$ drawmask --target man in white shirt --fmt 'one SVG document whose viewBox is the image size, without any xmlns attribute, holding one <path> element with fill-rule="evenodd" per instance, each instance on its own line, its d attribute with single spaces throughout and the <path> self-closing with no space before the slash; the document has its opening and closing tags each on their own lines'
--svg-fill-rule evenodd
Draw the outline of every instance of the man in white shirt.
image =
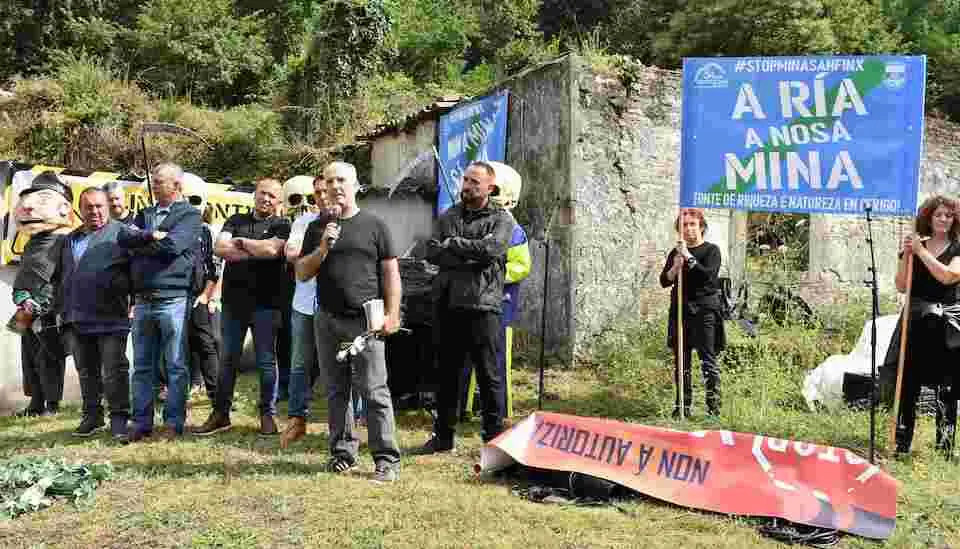
<svg viewBox="0 0 960 549">
<path fill-rule="evenodd" d="M 313 318 L 316 307 L 316 281 L 314 277 L 304 281 L 296 280 L 291 313 L 291 356 L 288 411 L 288 422 L 280 440 L 281 448 L 285 447 L 306 435 L 306 419 L 309 415 L 313 392 L 313 385 L 320 376 L 317 367 L 316 350 L 313 326 Z M 299 259 L 304 238 L 308 225 L 319 217 L 330 214 L 326 209 L 326 185 L 322 176 L 315 178 L 313 185 L 315 203 L 316 207 L 298 217 L 292 225 L 290 236 L 285 246 L 284 252 L 288 261 L 293 264 Z"/>
</svg>

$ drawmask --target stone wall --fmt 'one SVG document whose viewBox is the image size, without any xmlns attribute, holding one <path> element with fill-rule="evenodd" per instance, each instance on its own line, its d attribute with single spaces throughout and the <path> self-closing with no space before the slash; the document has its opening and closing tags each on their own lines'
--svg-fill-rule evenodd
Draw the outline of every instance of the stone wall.
<svg viewBox="0 0 960 549">
<path fill-rule="evenodd" d="M 546 349 L 552 361 L 568 364 L 572 361 L 572 343 L 574 339 L 574 317 L 575 259 L 572 255 L 572 231 L 571 146 L 572 142 L 571 123 L 572 57 L 565 57 L 521 73 L 503 83 L 500 88 L 510 90 L 507 160 L 523 177 L 524 185 L 519 204 L 513 213 L 529 235 L 533 267 L 520 293 L 519 314 L 515 327 L 539 339 L 541 332 L 541 313 L 546 302 Z M 550 256 L 547 299 L 544 300 L 545 239 L 549 239 Z"/>
<path fill-rule="evenodd" d="M 580 61 L 576 72 L 575 135 L 573 170 L 575 203 L 574 256 L 576 308 L 575 347 L 577 354 L 589 354 L 593 341 L 608 328 L 622 323 L 663 314 L 670 293 L 659 285 L 659 277 L 667 254 L 678 238 L 674 226 L 678 210 L 680 162 L 681 81 L 679 72 L 633 65 L 597 70 Z M 737 225 L 731 222 L 731 212 L 724 210 L 709 210 L 707 214 L 708 230 L 706 238 L 719 246 L 724 257 L 723 275 L 727 275 L 732 254 L 729 247 L 730 233 Z"/>
</svg>

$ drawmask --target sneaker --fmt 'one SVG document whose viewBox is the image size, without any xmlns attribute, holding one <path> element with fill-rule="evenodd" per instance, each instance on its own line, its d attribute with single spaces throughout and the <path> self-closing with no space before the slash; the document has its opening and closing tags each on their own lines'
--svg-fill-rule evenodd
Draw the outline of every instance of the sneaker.
<svg viewBox="0 0 960 549">
<path fill-rule="evenodd" d="M 46 411 L 43 407 L 38 408 L 31 405 L 26 408 L 15 413 L 15 417 L 21 418 L 28 417 L 37 417 L 41 416 L 46 415 Z"/>
<path fill-rule="evenodd" d="M 269 436 L 278 434 L 278 429 L 275 421 L 273 415 L 262 415 L 261 418 L 261 423 L 260 434 L 263 435 Z"/>
<path fill-rule="evenodd" d="M 355 461 L 353 461 L 341 456 L 334 456 L 324 465 L 324 470 L 328 472 L 342 474 L 348 472 L 356 466 Z"/>
<path fill-rule="evenodd" d="M 208 436 L 223 431 L 229 430 L 232 426 L 229 416 L 214 411 L 202 425 L 192 429 L 192 434 L 199 436 Z"/>
<path fill-rule="evenodd" d="M 92 436 L 98 431 L 105 429 L 106 425 L 102 416 L 88 414 L 83 416 L 80 425 L 72 432 L 72 436 L 84 438 Z"/>
<path fill-rule="evenodd" d="M 390 464 L 385 462 L 380 462 L 376 464 L 374 473 L 372 479 L 373 482 L 378 483 L 389 483 L 396 482 L 399 477 L 399 472 L 397 468 Z"/>
<path fill-rule="evenodd" d="M 434 433 L 429 440 L 422 446 L 419 453 L 424 454 L 444 453 L 449 452 L 455 452 L 454 443 L 453 439 L 443 440 Z"/>
</svg>

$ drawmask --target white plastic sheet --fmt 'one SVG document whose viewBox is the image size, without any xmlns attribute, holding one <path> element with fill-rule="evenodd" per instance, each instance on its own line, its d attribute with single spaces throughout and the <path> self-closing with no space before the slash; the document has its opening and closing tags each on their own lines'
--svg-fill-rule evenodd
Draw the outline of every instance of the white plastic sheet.
<svg viewBox="0 0 960 549">
<path fill-rule="evenodd" d="M 814 410 L 815 402 L 827 408 L 835 408 L 843 405 L 843 377 L 846 372 L 862 375 L 870 375 L 871 371 L 870 351 L 871 341 L 870 329 L 872 321 L 868 320 L 864 325 L 855 347 L 848 355 L 831 355 L 816 368 L 807 374 L 803 386 L 802 393 L 809 407 Z M 876 363 L 878 367 L 882 364 L 898 320 L 900 315 L 888 315 L 877 318 L 876 355 Z"/>
</svg>

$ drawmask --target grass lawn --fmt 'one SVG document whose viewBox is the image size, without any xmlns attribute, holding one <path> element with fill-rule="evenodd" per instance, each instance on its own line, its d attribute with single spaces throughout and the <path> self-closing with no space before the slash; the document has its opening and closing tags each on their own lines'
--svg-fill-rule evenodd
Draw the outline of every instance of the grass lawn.
<svg viewBox="0 0 960 549">
<path fill-rule="evenodd" d="M 255 411 L 256 378 L 247 374 L 240 379 L 233 431 L 209 438 L 186 437 L 175 443 L 152 442 L 123 446 L 113 445 L 105 434 L 85 441 L 69 437 L 80 418 L 75 407 L 53 418 L 31 420 L 0 418 L 0 458 L 29 453 L 91 462 L 110 461 L 115 467 L 115 478 L 99 486 L 93 507 L 78 509 L 65 503 L 0 524 L 0 548 L 154 547 L 237 548 L 330 547 L 467 547 L 578 548 L 582 547 L 711 548 L 781 547 L 756 533 L 760 520 L 704 513 L 650 501 L 631 502 L 615 507 L 572 507 L 531 503 L 512 495 L 509 482 L 480 482 L 472 471 L 479 458 L 478 420 L 463 428 L 457 456 L 404 456 L 400 481 L 390 486 L 369 482 L 372 466 L 368 453 L 362 455 L 361 467 L 345 477 L 319 471 L 327 457 L 325 411 L 318 410 L 318 421 L 309 424 L 309 435 L 286 451 L 280 451 L 277 437 L 258 437 Z M 960 547 L 960 465 L 947 463 L 932 452 L 932 423 L 927 417 L 921 422 L 912 460 L 886 462 L 884 467 L 903 483 L 896 534 L 885 545 L 845 535 L 839 547 Z M 547 372 L 548 410 L 611 417 L 690 430 L 719 427 L 696 415 L 681 425 L 668 419 L 669 372 L 660 363 L 646 362 L 647 375 L 631 381 L 626 370 L 616 373 L 594 368 Z M 799 392 L 799 379 L 785 380 L 782 392 L 775 384 L 735 370 L 725 377 L 724 427 L 847 447 L 866 455 L 866 413 L 810 414 L 783 400 L 785 392 Z M 398 417 L 400 444 L 406 452 L 427 440 L 431 422 L 426 412 L 405 412 Z M 536 407 L 536 373 L 518 368 L 514 376 L 516 418 L 522 417 Z M 200 423 L 210 411 L 205 399 L 194 399 L 191 422 Z"/>
</svg>

